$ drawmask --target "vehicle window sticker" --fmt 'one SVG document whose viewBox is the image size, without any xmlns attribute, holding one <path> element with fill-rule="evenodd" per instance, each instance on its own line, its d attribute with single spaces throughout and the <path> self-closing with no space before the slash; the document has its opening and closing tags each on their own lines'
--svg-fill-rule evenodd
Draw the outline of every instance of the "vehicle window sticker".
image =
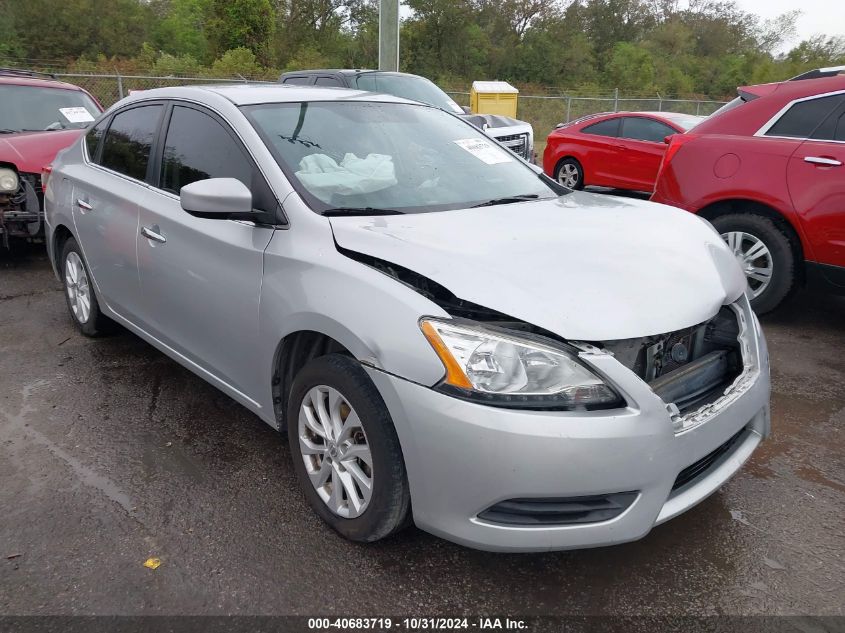
<svg viewBox="0 0 845 633">
<path fill-rule="evenodd" d="M 82 123 L 91 122 L 95 120 L 89 111 L 83 107 L 66 107 L 64 108 L 59 108 L 59 112 L 71 123 Z"/>
<path fill-rule="evenodd" d="M 452 141 L 457 145 L 477 158 L 485 163 L 490 165 L 510 162 L 513 160 L 509 154 L 486 140 L 471 138 L 469 139 L 459 139 Z"/>
</svg>

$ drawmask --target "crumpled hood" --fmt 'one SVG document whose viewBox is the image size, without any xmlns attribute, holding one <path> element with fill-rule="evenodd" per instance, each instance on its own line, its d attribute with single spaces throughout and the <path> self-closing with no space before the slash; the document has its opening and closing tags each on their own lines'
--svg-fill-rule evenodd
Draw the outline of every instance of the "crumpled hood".
<svg viewBox="0 0 845 633">
<path fill-rule="evenodd" d="M 31 132 L 8 135 L 0 135 L 0 162 L 8 162 L 16 165 L 18 171 L 40 174 L 43 167 L 51 163 L 58 152 L 69 146 L 87 130 L 83 129 L 73 129 L 38 132 Z"/>
<path fill-rule="evenodd" d="M 392 262 L 432 279 L 464 300 L 479 304 L 574 340 L 611 340 L 665 333 L 701 323 L 714 315 L 722 305 L 736 300 L 746 289 L 746 280 L 733 255 L 713 229 L 691 213 L 651 202 L 575 192 L 557 199 L 453 211 L 390 216 L 334 217 L 330 220 L 338 246 Z"/>
</svg>

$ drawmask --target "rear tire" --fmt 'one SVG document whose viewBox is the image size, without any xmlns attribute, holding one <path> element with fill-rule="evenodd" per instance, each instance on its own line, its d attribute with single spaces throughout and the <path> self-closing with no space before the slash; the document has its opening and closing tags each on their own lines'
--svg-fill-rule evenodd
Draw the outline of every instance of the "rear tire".
<svg viewBox="0 0 845 633">
<path fill-rule="evenodd" d="M 560 161 L 555 169 L 555 180 L 560 184 L 570 189 L 579 190 L 583 188 L 584 184 L 584 171 L 579 161 L 572 157 L 568 157 Z"/>
<path fill-rule="evenodd" d="M 74 238 L 70 237 L 63 243 L 59 262 L 66 302 L 71 318 L 76 326 L 85 336 L 96 337 L 106 333 L 110 330 L 113 322 L 101 313 L 89 270 L 79 246 Z"/>
<path fill-rule="evenodd" d="M 723 215 L 712 220 L 712 224 L 722 236 L 737 256 L 749 282 L 749 287 L 754 295 L 751 301 L 752 308 L 760 315 L 772 311 L 788 298 L 797 286 L 797 256 L 790 239 L 784 230 L 771 218 L 752 212 Z M 765 280 L 765 271 L 768 265 L 770 270 L 769 279 Z"/>
<path fill-rule="evenodd" d="M 358 361 L 342 354 L 331 354 L 311 360 L 294 379 L 287 408 L 288 438 L 295 469 L 301 488 L 314 511 L 328 524 L 347 539 L 362 542 L 378 541 L 401 529 L 409 522 L 410 496 L 403 456 L 392 420 L 380 394 Z M 370 480 L 369 497 L 360 481 Z M 329 420 L 328 429 L 320 424 L 321 419 Z M 328 416 L 321 416 L 319 409 L 324 406 Z M 330 424 L 337 419 L 339 427 L 332 429 Z"/>
</svg>

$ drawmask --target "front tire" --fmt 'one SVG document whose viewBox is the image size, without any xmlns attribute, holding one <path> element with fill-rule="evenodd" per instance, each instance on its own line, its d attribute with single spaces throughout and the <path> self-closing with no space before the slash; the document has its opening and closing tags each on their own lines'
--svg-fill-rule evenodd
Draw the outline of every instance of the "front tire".
<svg viewBox="0 0 845 633">
<path fill-rule="evenodd" d="M 560 161 L 555 170 L 555 178 L 558 183 L 570 189 L 579 190 L 583 188 L 584 184 L 584 171 L 579 161 L 572 157 L 568 157 Z"/>
<path fill-rule="evenodd" d="M 299 372 L 293 383 L 287 408 L 288 436 L 295 469 L 301 488 L 314 511 L 328 524 L 347 539 L 362 542 L 372 542 L 386 537 L 402 528 L 407 523 L 410 507 L 410 495 L 401 447 L 387 408 L 376 387 L 356 360 L 342 354 L 331 354 L 313 359 Z"/>
<path fill-rule="evenodd" d="M 752 296 L 751 306 L 759 315 L 769 312 L 778 307 L 794 290 L 797 285 L 796 254 L 789 237 L 771 218 L 755 213 L 740 213 L 720 216 L 714 219 L 712 223 L 736 256 L 746 276 Z"/>
<path fill-rule="evenodd" d="M 66 240 L 61 251 L 61 269 L 67 306 L 74 323 L 83 334 L 90 337 L 100 336 L 108 331 L 111 324 L 110 320 L 101 313 L 89 271 L 80 248 L 75 239 L 71 237 Z"/>
</svg>

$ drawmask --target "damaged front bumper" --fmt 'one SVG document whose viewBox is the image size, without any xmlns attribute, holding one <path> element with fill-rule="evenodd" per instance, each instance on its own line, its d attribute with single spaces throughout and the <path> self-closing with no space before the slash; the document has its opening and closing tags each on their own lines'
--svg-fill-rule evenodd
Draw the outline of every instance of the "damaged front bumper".
<svg viewBox="0 0 845 633">
<path fill-rule="evenodd" d="M 12 194 L 0 194 L 0 246 L 9 247 L 9 237 L 24 238 L 29 239 L 42 236 L 44 227 L 44 220 L 43 207 L 40 192 L 41 188 L 40 177 L 34 174 L 20 173 L 20 185 L 18 191 Z"/>
<path fill-rule="evenodd" d="M 597 349 L 582 351 L 580 359 L 609 381 L 626 399 L 627 407 L 602 411 L 523 411 L 496 408 L 456 399 L 373 368 L 367 368 L 389 408 L 400 439 L 408 473 L 415 521 L 420 528 L 468 546 L 496 551 L 536 551 L 602 546 L 634 540 L 646 535 L 653 526 L 675 516 L 703 500 L 730 478 L 750 455 L 770 429 L 768 356 L 764 337 L 745 297 L 735 304 L 746 324 L 742 332 L 744 369 L 722 397 L 682 416 L 672 404 L 663 401 L 647 382 L 607 352 Z"/>
</svg>

